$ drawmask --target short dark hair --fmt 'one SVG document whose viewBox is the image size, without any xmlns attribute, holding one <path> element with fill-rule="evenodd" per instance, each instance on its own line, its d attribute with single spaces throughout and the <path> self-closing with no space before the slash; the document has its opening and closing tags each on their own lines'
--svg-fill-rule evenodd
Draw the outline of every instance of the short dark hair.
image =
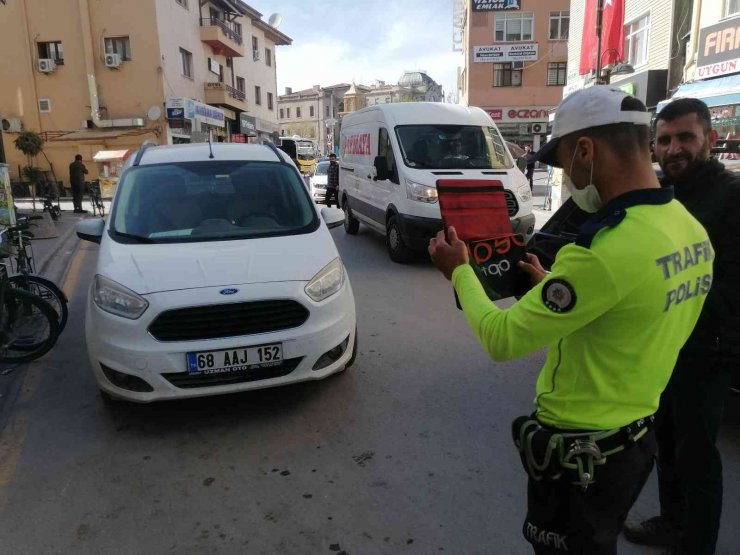
<svg viewBox="0 0 740 555">
<path fill-rule="evenodd" d="M 630 123 L 618 123 L 589 128 L 581 131 L 575 132 L 563 138 L 568 145 L 572 146 L 578 138 L 583 137 L 606 141 L 611 150 L 623 161 L 629 160 L 640 154 L 649 155 L 650 129 L 648 125 L 641 125 Z M 637 98 L 627 95 L 622 102 L 621 111 L 628 111 L 647 112 L 645 105 Z"/>
<path fill-rule="evenodd" d="M 330 153 L 329 156 L 329 158 L 336 158 L 336 154 L 334 153 Z"/>
<path fill-rule="evenodd" d="M 706 104 L 701 100 L 694 98 L 679 98 L 669 103 L 657 114 L 655 122 L 657 128 L 658 121 L 663 121 L 670 122 L 682 116 L 692 114 L 696 114 L 697 120 L 702 126 L 705 133 L 708 133 L 712 128 L 710 111 Z"/>
<path fill-rule="evenodd" d="M 80 154 L 76 154 L 78 155 L 75 155 L 75 161 L 80 161 L 82 160 L 82 156 Z"/>
</svg>

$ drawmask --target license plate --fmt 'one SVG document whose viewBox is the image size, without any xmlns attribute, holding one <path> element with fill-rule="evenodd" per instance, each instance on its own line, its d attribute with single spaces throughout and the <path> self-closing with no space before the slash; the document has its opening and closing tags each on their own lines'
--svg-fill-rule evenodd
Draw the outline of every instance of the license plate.
<svg viewBox="0 0 740 555">
<path fill-rule="evenodd" d="M 267 367 L 278 366 L 282 363 L 282 343 L 277 343 L 266 345 L 213 351 L 195 352 L 186 353 L 188 374 L 213 374 L 237 372 Z"/>
</svg>

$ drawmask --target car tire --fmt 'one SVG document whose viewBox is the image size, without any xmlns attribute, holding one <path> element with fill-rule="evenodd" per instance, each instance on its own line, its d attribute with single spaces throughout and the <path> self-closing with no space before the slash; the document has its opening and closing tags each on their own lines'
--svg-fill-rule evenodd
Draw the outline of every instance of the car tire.
<svg viewBox="0 0 740 555">
<path fill-rule="evenodd" d="M 360 222 L 353 216 L 352 211 L 346 198 L 343 200 L 342 207 L 345 215 L 344 222 L 344 228 L 346 233 L 350 235 L 356 235 L 359 230 L 359 226 Z"/>
<path fill-rule="evenodd" d="M 397 263 L 404 263 L 409 261 L 412 256 L 412 251 L 404 244 L 397 216 L 391 216 L 388 220 L 386 228 L 386 244 L 391 260 Z"/>
</svg>

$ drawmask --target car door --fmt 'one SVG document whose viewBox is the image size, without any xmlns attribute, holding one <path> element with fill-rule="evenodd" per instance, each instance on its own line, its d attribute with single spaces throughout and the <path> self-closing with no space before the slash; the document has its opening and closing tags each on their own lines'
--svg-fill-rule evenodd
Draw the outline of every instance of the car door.
<svg viewBox="0 0 740 555">
<path fill-rule="evenodd" d="M 385 214 L 395 195 L 397 194 L 399 186 L 399 179 L 396 159 L 388 129 L 381 124 L 378 130 L 377 156 L 383 158 L 388 172 L 389 179 L 376 179 L 375 182 L 373 203 L 378 209 L 382 210 L 382 218 L 381 223 L 385 225 Z"/>
</svg>

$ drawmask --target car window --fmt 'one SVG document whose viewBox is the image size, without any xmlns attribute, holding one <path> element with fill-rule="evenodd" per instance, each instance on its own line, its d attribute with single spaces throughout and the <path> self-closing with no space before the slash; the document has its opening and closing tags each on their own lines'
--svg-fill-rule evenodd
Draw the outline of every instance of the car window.
<svg viewBox="0 0 740 555">
<path fill-rule="evenodd" d="M 396 131 L 400 144 L 404 162 L 408 167 L 420 169 L 501 169 L 513 167 L 513 163 L 506 151 L 502 137 L 496 128 L 490 127 L 446 125 L 409 125 L 396 127 Z"/>
<path fill-rule="evenodd" d="M 123 175 L 112 212 L 111 234 L 114 239 L 124 242 L 181 242 L 237 239 L 310 233 L 318 228 L 318 218 L 305 187 L 292 168 L 285 164 L 266 162 L 220 161 L 216 162 L 190 162 L 134 167 Z"/>
<path fill-rule="evenodd" d="M 316 165 L 315 175 L 327 175 L 328 172 L 329 162 L 321 162 Z"/>
</svg>

